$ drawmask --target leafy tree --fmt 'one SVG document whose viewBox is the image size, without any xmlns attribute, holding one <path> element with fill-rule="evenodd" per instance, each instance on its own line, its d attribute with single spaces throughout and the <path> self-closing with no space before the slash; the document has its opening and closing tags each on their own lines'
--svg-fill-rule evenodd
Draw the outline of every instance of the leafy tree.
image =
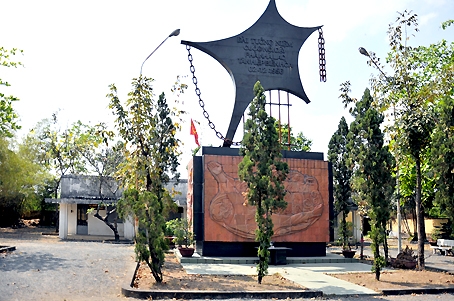
<svg viewBox="0 0 454 301">
<path fill-rule="evenodd" d="M 121 137 L 126 142 L 125 155 L 125 161 L 121 166 L 118 174 L 126 189 L 122 199 L 118 202 L 117 207 L 121 216 L 125 217 L 133 215 L 138 219 L 139 230 L 136 234 L 135 249 L 138 259 L 147 263 L 155 280 L 159 283 L 163 281 L 162 268 L 164 261 L 164 252 L 169 248 L 164 236 L 165 222 L 170 210 L 176 206 L 172 199 L 171 194 L 164 186 L 170 181 L 169 173 L 173 174 L 175 179 L 179 179 L 179 173 L 177 172 L 180 141 L 174 136 L 181 126 L 171 119 L 180 113 L 170 109 L 163 92 L 155 101 L 152 86 L 152 79 L 141 77 L 132 80 L 133 88 L 124 106 L 120 103 L 115 85 L 110 85 L 110 93 L 107 95 L 110 99 L 109 107 L 117 117 L 116 125 Z"/>
<path fill-rule="evenodd" d="M 0 91 L 0 136 L 12 138 L 14 130 L 21 129 L 17 122 L 18 115 L 13 108 L 13 102 L 20 100 L 13 96 L 7 96 Z M 15 62 L 11 60 L 11 56 L 13 56 L 24 51 L 14 48 L 9 50 L 4 48 L 5 47 L 0 47 L 0 66 L 7 67 L 16 67 L 23 64 L 19 62 Z M 2 80 L 0 77 L 0 86 L 10 86 L 9 82 Z"/>
<path fill-rule="evenodd" d="M 5 226 L 16 225 L 22 213 L 31 210 L 39 209 L 40 204 L 39 191 L 48 177 L 46 170 L 36 161 L 36 154 L 30 144 L 26 139 L 23 144 L 15 148 L 12 147 L 10 141 L 4 138 L 0 138 L 0 225 Z"/>
<path fill-rule="evenodd" d="M 350 155 L 350 159 L 354 167 L 353 190 L 358 192 L 365 200 L 369 209 L 368 214 L 371 219 L 371 229 L 370 234 L 372 242 L 371 246 L 374 257 L 374 263 L 372 269 L 375 273 L 376 280 L 379 280 L 381 269 L 385 266 L 388 253 L 386 238 L 386 227 L 390 217 L 390 199 L 393 192 L 394 182 L 391 173 L 393 166 L 393 160 L 387 146 L 384 146 L 384 135 L 380 128 L 384 118 L 376 109 L 372 107 L 373 98 L 371 97 L 369 89 L 366 89 L 361 100 L 356 102 L 352 114 L 355 119 L 351 124 L 348 136 L 349 143 L 348 148 Z M 379 249 L 381 243 L 384 247 L 385 257 L 381 256 Z M 344 102 L 349 103 L 352 99 L 344 99 Z"/>
<path fill-rule="evenodd" d="M 39 142 L 39 153 L 41 160 L 54 174 L 54 198 L 58 198 L 58 194 L 61 178 L 67 174 L 81 174 L 86 173 L 87 169 L 86 163 L 80 152 L 81 147 L 86 141 L 82 128 L 87 127 L 79 121 L 75 123 L 69 128 L 62 130 L 58 123 L 58 116 L 55 112 L 50 119 L 45 119 L 38 123 L 35 128 L 31 131 L 31 135 L 35 135 Z M 91 147 L 89 144 L 87 147 Z"/>
<path fill-rule="evenodd" d="M 454 165 L 453 140 L 454 132 L 454 94 L 453 90 L 454 84 L 454 42 L 449 43 L 443 39 L 442 41 L 432 44 L 427 47 L 418 47 L 416 52 L 420 61 L 425 62 L 423 71 L 426 77 L 431 79 L 431 87 L 436 101 L 435 112 L 435 128 L 432 137 L 432 143 L 430 160 L 433 167 L 433 172 L 435 175 L 436 187 L 435 191 L 436 205 L 440 205 L 440 211 L 450 219 L 450 225 L 454 220 L 453 202 L 454 192 L 454 179 L 453 175 Z M 454 23 L 453 19 L 442 23 L 442 29 L 445 30 Z M 451 229 L 453 235 L 454 229 Z"/>
<path fill-rule="evenodd" d="M 401 155 L 399 158 L 399 167 L 398 165 L 399 173 L 399 198 L 402 206 L 407 206 L 408 202 L 409 207 L 413 207 L 411 210 L 414 222 L 414 233 L 416 234 L 414 238 L 417 240 L 417 222 L 415 207 L 416 188 L 416 167 L 412 156 L 408 155 Z M 440 211 L 438 206 L 434 203 L 435 193 L 435 185 L 436 179 L 434 175 L 431 159 L 430 149 L 426 149 L 422 154 L 421 159 L 421 204 L 424 209 L 425 214 L 432 217 L 440 217 L 438 212 Z"/>
<path fill-rule="evenodd" d="M 388 32 L 390 48 L 387 58 L 387 62 L 392 69 L 392 76 L 386 76 L 382 71 L 380 76 L 372 79 L 373 89 L 377 96 L 377 102 L 382 110 L 393 108 L 395 112 L 395 123 L 391 129 L 395 147 L 394 152 L 400 166 L 400 157 L 409 156 L 415 165 L 415 210 L 417 218 L 418 254 L 418 269 L 424 269 L 424 243 L 425 239 L 424 210 L 422 202 L 422 164 L 424 155 L 428 152 L 430 146 L 432 133 L 434 126 L 434 107 L 436 103 L 452 86 L 452 77 L 446 72 L 452 64 L 453 52 L 453 45 L 449 46 L 445 41 L 426 47 L 422 46 L 414 47 L 407 45 L 408 33 L 419 31 L 417 15 L 407 11 L 401 13 L 394 24 L 390 24 Z M 370 63 L 378 60 L 372 53 Z M 450 21 L 441 26 L 445 28 L 450 25 Z"/>
<path fill-rule="evenodd" d="M 17 171 L 18 161 L 17 155 L 9 149 L 9 144 L 7 140 L 3 138 L 0 138 L 0 210 L 0 226 L 9 226 L 17 224 L 20 216 L 21 208 L 21 204 L 24 197 L 20 192 L 20 189 L 14 181 L 16 176 L 15 172 Z"/>
<path fill-rule="evenodd" d="M 25 199 L 23 208 L 24 212 L 38 210 L 43 211 L 47 208 L 53 208 L 53 206 L 49 206 L 45 204 L 44 199 L 49 196 L 48 186 L 52 181 L 53 177 L 47 167 L 43 163 L 40 156 L 41 149 L 40 148 L 40 141 L 30 134 L 23 138 L 20 144 L 15 148 L 17 149 L 16 154 L 24 161 L 24 169 L 28 171 L 23 175 L 27 178 L 23 179 L 29 184 L 22 184 L 22 190 L 24 191 Z"/>
<path fill-rule="evenodd" d="M 99 195 L 102 199 L 102 203 L 99 202 L 94 216 L 103 222 L 113 231 L 116 241 L 119 241 L 119 234 L 117 224 L 117 207 L 108 200 L 105 200 L 102 191 L 102 187 L 107 187 L 112 193 L 116 193 L 119 187 L 112 177 L 114 176 L 124 159 L 123 153 L 124 145 L 122 142 L 118 142 L 117 145 L 111 148 L 108 147 L 102 148 L 96 152 L 83 155 L 95 170 L 100 180 L 98 190 Z M 99 214 L 100 209 L 103 204 L 108 204 L 113 206 L 109 211 L 106 205 L 106 213 L 104 217 Z M 110 216 L 113 216 L 113 222 L 111 222 Z"/>
<path fill-rule="evenodd" d="M 295 136 L 292 128 L 290 127 L 290 140 L 289 138 L 289 128 L 288 124 L 282 124 L 278 121 L 275 121 L 276 132 L 277 131 L 279 135 L 279 140 L 281 144 L 281 148 L 284 150 L 299 151 L 305 151 L 307 152 L 311 150 L 312 141 L 304 136 L 302 132 L 300 132 Z M 289 145 L 289 140 L 291 141 Z"/>
<path fill-rule="evenodd" d="M 342 217 L 340 227 L 340 235 L 342 243 L 342 246 L 344 250 L 348 249 L 348 235 L 346 218 L 349 212 L 349 200 L 351 197 L 351 184 L 352 170 L 348 164 L 348 160 L 349 152 L 347 148 L 349 131 L 348 126 L 344 117 L 342 117 L 339 123 L 337 131 L 333 135 L 330 140 L 328 148 L 328 160 L 332 163 L 334 184 L 335 208 L 338 213 L 342 213 Z"/>
<path fill-rule="evenodd" d="M 256 207 L 255 221 L 258 227 L 256 231 L 256 239 L 259 243 L 258 253 L 259 261 L 257 266 L 258 276 L 258 283 L 261 284 L 262 278 L 267 274 L 268 262 L 270 255 L 269 249 L 273 232 L 272 214 L 279 210 L 285 209 L 288 204 L 284 201 L 285 191 L 283 183 L 287 176 L 288 172 L 288 165 L 280 160 L 281 156 L 279 140 L 275 125 L 275 118 L 269 117 L 265 110 L 265 106 L 266 100 L 263 87 L 258 81 L 254 86 L 254 91 L 255 97 L 251 103 L 249 113 L 250 119 L 246 120 L 245 129 L 246 132 L 243 139 L 240 154 L 244 156 L 242 161 L 238 167 L 239 178 L 247 183 L 246 203 Z"/>
<path fill-rule="evenodd" d="M 442 212 L 448 216 L 451 226 L 454 221 L 454 89 L 440 101 L 437 112 L 437 124 L 434 131 L 432 139 L 432 153 L 434 172 L 436 175 L 436 199 L 441 208 Z M 451 228 L 451 236 L 454 232 Z"/>
<path fill-rule="evenodd" d="M 103 193 L 103 189 L 108 188 L 113 195 L 119 188 L 116 182 L 112 180 L 120 165 L 124 159 L 123 153 L 124 149 L 124 143 L 120 141 L 113 147 L 109 147 L 109 141 L 112 140 L 114 134 L 106 129 L 106 125 L 102 123 L 94 126 L 86 125 L 79 122 L 74 125 L 73 130 L 78 138 L 74 146 L 75 149 L 81 156 L 86 165 L 86 172 L 95 174 L 99 178 L 98 194 L 100 201 L 97 205 L 96 211 L 93 216 L 101 221 L 112 230 L 116 241 L 119 241 L 120 238 L 117 226 L 117 208 Z M 99 213 L 102 206 L 106 207 L 106 215 L 102 217 Z M 111 209 L 108 209 L 107 205 L 112 205 Z M 95 209 L 89 209 L 90 212 L 94 212 Z"/>
<path fill-rule="evenodd" d="M 70 127 L 63 130 L 59 126 L 57 113 L 53 113 L 51 119 L 45 119 L 38 123 L 30 133 L 37 139 L 39 147 L 38 146 L 37 153 L 43 165 L 53 173 L 53 197 L 58 198 L 61 179 L 65 174 L 86 174 L 88 171 L 88 165 L 86 160 L 82 154 L 93 150 L 98 144 L 100 140 L 95 134 L 96 127 L 94 127 L 84 124 L 80 121 L 73 123 Z M 58 205 L 55 213 L 56 225 L 56 230 L 58 233 Z"/>
<path fill-rule="evenodd" d="M 403 113 L 400 121 L 399 136 L 401 140 L 401 145 L 404 152 L 410 155 L 414 162 L 415 166 L 416 179 L 415 192 L 415 208 L 417 220 L 418 252 L 418 265 L 422 270 L 424 267 L 424 247 L 425 235 L 424 212 L 422 204 L 422 171 L 421 167 L 423 160 L 424 153 L 427 152 L 431 142 L 431 135 L 434 125 L 433 114 L 427 106 L 423 105 L 422 107 L 418 107 L 412 106 Z"/>
</svg>

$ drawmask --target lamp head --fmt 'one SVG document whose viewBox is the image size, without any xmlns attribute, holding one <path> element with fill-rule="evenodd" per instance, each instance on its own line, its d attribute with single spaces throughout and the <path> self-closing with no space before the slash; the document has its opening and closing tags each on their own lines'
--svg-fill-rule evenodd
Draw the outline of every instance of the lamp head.
<svg viewBox="0 0 454 301">
<path fill-rule="evenodd" d="M 180 33 L 180 29 L 177 29 L 173 31 L 169 36 L 170 37 L 174 36 L 178 36 Z"/>
<path fill-rule="evenodd" d="M 360 48 L 358 49 L 361 54 L 366 56 L 369 57 L 370 57 L 370 56 L 366 49 L 362 47 L 358 47 Z"/>
</svg>

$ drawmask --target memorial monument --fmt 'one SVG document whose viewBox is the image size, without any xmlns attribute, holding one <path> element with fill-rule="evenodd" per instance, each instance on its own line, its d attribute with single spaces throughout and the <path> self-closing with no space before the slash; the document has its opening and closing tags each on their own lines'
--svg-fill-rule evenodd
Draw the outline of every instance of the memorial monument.
<svg viewBox="0 0 454 301">
<path fill-rule="evenodd" d="M 237 149 L 230 148 L 234 135 L 246 109 L 253 98 L 253 86 L 259 80 L 265 90 L 281 90 L 292 94 L 309 103 L 299 76 L 298 57 L 302 45 L 314 31 L 319 31 L 320 79 L 326 81 L 326 75 L 324 53 L 324 43 L 321 26 L 309 28 L 294 26 L 283 19 L 277 9 L 275 0 L 271 0 L 262 16 L 248 29 L 236 36 L 221 40 L 208 42 L 198 42 L 182 41 L 187 47 L 197 95 L 200 99 L 200 91 L 197 85 L 190 49 L 194 47 L 209 54 L 222 64 L 230 75 L 236 90 L 234 107 L 229 127 L 225 136 L 217 132 L 218 137 L 224 140 L 222 148 L 202 147 L 202 156 L 194 156 L 188 166 L 189 173 L 187 203 L 189 221 L 193 226 L 197 241 L 196 252 L 208 256 L 256 256 L 255 230 L 257 226 L 254 219 L 255 207 L 245 206 L 242 193 L 246 190 L 246 184 L 238 180 L 238 165 L 241 160 Z M 323 153 L 313 153 L 284 151 L 284 160 L 288 163 L 290 172 L 285 184 L 287 192 L 285 199 L 288 204 L 287 209 L 273 216 L 274 227 L 273 245 L 291 248 L 288 256 L 326 256 L 326 244 L 330 239 L 330 220 L 333 214 L 332 184 L 332 175 L 329 163 L 323 160 Z"/>
</svg>

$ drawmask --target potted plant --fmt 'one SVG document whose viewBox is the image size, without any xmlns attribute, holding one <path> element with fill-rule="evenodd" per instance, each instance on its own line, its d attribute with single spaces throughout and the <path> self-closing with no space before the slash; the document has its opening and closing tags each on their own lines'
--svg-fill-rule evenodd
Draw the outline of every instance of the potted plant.
<svg viewBox="0 0 454 301">
<path fill-rule="evenodd" d="M 340 237 L 342 248 L 342 253 L 345 258 L 353 258 L 356 252 L 356 250 L 351 250 L 351 245 L 348 238 L 353 236 L 353 223 L 351 222 L 347 222 L 345 217 L 348 213 L 347 214 L 343 214 L 340 227 Z"/>
<path fill-rule="evenodd" d="M 430 236 L 429 240 L 429 244 L 432 246 L 437 246 L 437 241 L 440 237 L 441 239 L 441 233 L 440 226 L 435 226 Z"/>
<path fill-rule="evenodd" d="M 173 219 L 166 222 L 165 227 L 164 233 L 166 241 L 167 241 L 170 249 L 176 248 L 175 247 L 175 241 L 174 243 L 175 235 L 175 230 L 178 224 L 178 220 L 177 219 Z"/>
<path fill-rule="evenodd" d="M 186 257 L 191 257 L 194 252 L 194 248 L 192 247 L 195 242 L 195 237 L 194 232 L 190 231 L 189 224 L 187 219 L 176 219 L 176 223 L 174 235 L 175 235 L 174 241 L 178 246 L 181 256 Z"/>
</svg>

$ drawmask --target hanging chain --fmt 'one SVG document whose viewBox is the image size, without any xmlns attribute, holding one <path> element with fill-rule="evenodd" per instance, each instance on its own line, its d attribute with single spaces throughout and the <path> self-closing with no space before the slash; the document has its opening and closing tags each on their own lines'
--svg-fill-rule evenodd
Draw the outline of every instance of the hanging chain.
<svg viewBox="0 0 454 301">
<path fill-rule="evenodd" d="M 241 142 L 233 142 L 223 136 L 221 132 L 217 131 L 215 126 L 214 124 L 210 119 L 208 112 L 206 111 L 204 102 L 201 97 L 201 93 L 199 88 L 198 87 L 198 81 L 195 75 L 195 68 L 193 64 L 193 58 L 191 52 L 190 53 L 191 46 L 187 45 L 186 44 L 186 48 L 188 52 L 188 59 L 190 63 L 190 71 L 192 74 L 192 80 L 195 86 L 195 92 L 199 99 L 199 104 L 203 111 L 203 116 L 207 119 L 209 127 L 213 130 L 215 131 L 217 137 L 225 142 L 225 144 L 237 146 L 241 146 Z"/>
<path fill-rule="evenodd" d="M 325 49 L 325 41 L 323 37 L 323 33 L 322 28 L 320 28 L 318 29 L 319 33 L 318 45 L 319 47 L 319 63 L 320 77 L 320 81 L 322 82 L 326 82 L 326 68 Z"/>
</svg>

